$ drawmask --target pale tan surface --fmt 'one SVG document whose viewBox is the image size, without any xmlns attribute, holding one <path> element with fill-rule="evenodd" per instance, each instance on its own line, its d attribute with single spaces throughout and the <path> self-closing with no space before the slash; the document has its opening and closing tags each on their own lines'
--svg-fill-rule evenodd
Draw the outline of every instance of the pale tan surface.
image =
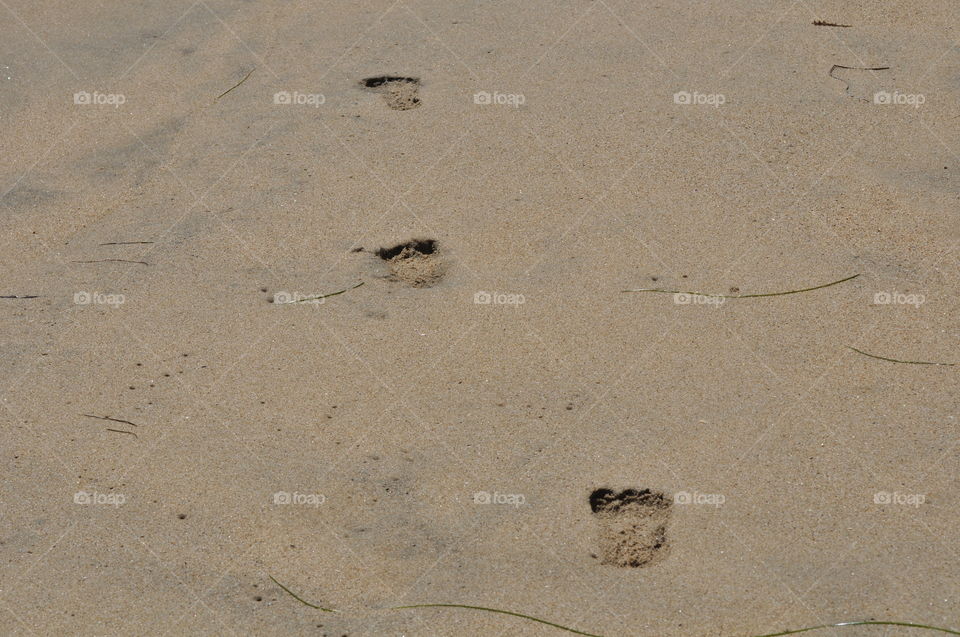
<svg viewBox="0 0 960 637">
<path fill-rule="evenodd" d="M 68 2 L 3 0 L 0 45 L 1 295 L 41 295 L 40 299 L 2 299 L 0 609 L 4 634 L 554 635 L 558 630 L 508 617 L 463 610 L 380 611 L 397 604 L 448 602 L 507 608 L 603 635 L 743 635 L 852 619 L 896 619 L 959 627 L 958 367 L 893 364 L 855 354 L 847 346 L 899 359 L 960 362 L 957 250 L 960 179 L 960 9 L 950 2 L 637 3 L 608 0 L 565 2 Z M 647 568 L 604 567 L 595 558 L 599 528 L 587 498 L 599 486 L 723 495 L 723 505 L 673 505 L 667 558 Z M 416 289 L 385 279 L 387 268 L 367 251 L 414 237 L 438 239 L 448 270 L 438 286 Z M 749 294 L 812 286 L 856 274 L 856 280 L 808 294 L 728 301 L 720 307 L 675 305 L 669 295 L 621 294 L 623 288 L 662 286 Z M 358 81 L 382 73 L 418 77 L 420 106 L 398 112 Z M 267 303 L 277 292 L 323 295 L 361 282 L 366 285 L 316 305 Z M 269 573 L 314 602 L 344 611 L 334 616 L 302 606 L 271 583 Z M 73 104 L 77 91 L 124 94 L 122 107 Z M 872 104 L 874 92 L 925 95 L 923 107 Z M 720 107 L 674 104 L 677 91 L 724 94 Z M 322 106 L 273 104 L 277 91 L 323 94 Z M 883 290 L 925 295 L 922 306 L 873 304 Z M 121 307 L 74 304 L 75 293 L 125 294 Z M 79 490 L 124 496 L 122 506 L 74 504 Z M 322 505 L 274 505 L 279 491 L 324 495 Z M 520 106 L 474 104 L 479 90 L 524 96 Z M 522 506 L 473 504 L 480 491 L 523 495 Z M 477 291 L 523 294 L 520 305 L 474 304 Z M 920 506 L 874 504 L 877 492 L 925 495 Z M 895 635 L 897 630 L 848 628 L 816 634 Z M 846 30 L 812 26 L 816 18 L 854 25 Z M 887 71 L 834 70 L 833 66 L 891 66 Z M 130 419 L 136 429 L 81 414 Z M 110 257 L 150 263 L 77 263 Z M 149 245 L 100 246 L 137 239 Z"/>
</svg>

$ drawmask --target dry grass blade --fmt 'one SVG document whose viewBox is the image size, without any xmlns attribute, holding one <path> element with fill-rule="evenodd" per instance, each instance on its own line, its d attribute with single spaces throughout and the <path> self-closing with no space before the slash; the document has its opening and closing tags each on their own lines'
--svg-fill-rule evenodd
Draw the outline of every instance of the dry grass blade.
<svg viewBox="0 0 960 637">
<path fill-rule="evenodd" d="M 874 620 L 860 620 L 814 626 L 761 635 L 755 637 L 778 637 L 829 628 L 837 628 L 851 626 L 894 626 L 921 629 L 953 635 L 960 635 L 960 632 L 951 629 L 922 624 L 906 622 Z M 444 608 L 462 608 L 490 612 L 518 617 L 554 627 L 572 633 L 589 637 L 601 637 L 600 635 L 584 632 L 524 614 L 503 610 L 485 607 L 457 604 L 420 604 L 414 605 L 393 607 L 392 610 L 401 609 L 410 609 L 435 607 Z"/>
<path fill-rule="evenodd" d="M 245 82 L 256 69 L 256 67 L 254 67 L 236 84 L 221 94 L 214 100 L 215 102 L 238 87 Z"/>
<path fill-rule="evenodd" d="M 405 609 L 428 608 L 432 607 L 445 608 L 459 608 L 484 611 L 512 616 L 518 617 L 550 626 L 575 634 L 582 635 L 588 637 L 601 637 L 600 635 L 584 632 L 524 614 L 503 610 L 485 607 L 457 604 L 420 604 L 413 605 L 393 607 L 392 610 Z"/>
<path fill-rule="evenodd" d="M 850 346 L 848 348 L 858 353 L 872 358 L 889 362 L 904 364 L 923 365 L 950 366 L 956 366 L 958 363 L 931 362 L 925 361 L 911 361 L 896 359 L 875 355 Z"/>
<path fill-rule="evenodd" d="M 289 301 L 286 304 L 304 303 L 323 299 L 339 295 L 364 285 L 364 282 L 361 282 L 356 285 L 333 293 Z"/>
<path fill-rule="evenodd" d="M 625 293 L 644 292 L 649 292 L 679 294 L 716 298 L 734 299 L 768 297 L 779 296 L 801 293 L 825 288 L 840 284 L 858 277 L 860 273 L 832 282 L 811 287 L 778 292 L 767 293 L 749 294 L 725 295 L 691 291 L 675 290 L 671 290 L 660 288 L 655 288 L 633 289 L 621 290 Z"/>
<path fill-rule="evenodd" d="M 339 612 L 339 611 L 322 607 L 309 602 L 300 597 L 278 581 L 273 576 L 269 575 L 268 576 L 274 583 L 291 596 L 298 601 L 307 606 L 325 612 Z"/>
<path fill-rule="evenodd" d="M 960 635 L 960 632 L 950 629 L 915 623 L 890 621 L 870 621 L 854 621 L 814 626 L 805 628 L 789 630 L 781 632 L 773 633 L 757 636 L 758 637 L 781 637 L 787 635 L 796 634 L 820 629 L 853 626 L 871 625 L 882 626 L 894 626 L 927 630 L 954 635 Z"/>
</svg>

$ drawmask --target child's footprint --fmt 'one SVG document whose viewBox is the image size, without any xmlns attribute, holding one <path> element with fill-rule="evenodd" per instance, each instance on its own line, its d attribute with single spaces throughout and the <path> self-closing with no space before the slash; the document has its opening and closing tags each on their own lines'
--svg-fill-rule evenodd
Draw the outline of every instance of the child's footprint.
<svg viewBox="0 0 960 637">
<path fill-rule="evenodd" d="M 669 549 L 666 534 L 672 503 L 663 493 L 649 490 L 625 489 L 618 494 L 609 489 L 601 488 L 592 492 L 589 499 L 594 516 L 598 519 L 600 529 L 599 536 L 600 558 L 602 563 L 624 567 L 641 567 L 653 565 L 665 558 Z"/>
<path fill-rule="evenodd" d="M 384 247 L 377 250 L 373 253 L 389 264 L 390 279 L 417 288 L 426 288 L 437 284 L 444 276 L 447 265 L 440 251 L 438 241 L 431 239 L 414 239 L 388 248 Z"/>
<path fill-rule="evenodd" d="M 418 95 L 420 82 L 418 78 L 397 76 L 377 76 L 361 79 L 361 84 L 366 88 L 382 93 L 389 108 L 396 110 L 409 110 L 420 106 L 420 99 Z"/>
</svg>

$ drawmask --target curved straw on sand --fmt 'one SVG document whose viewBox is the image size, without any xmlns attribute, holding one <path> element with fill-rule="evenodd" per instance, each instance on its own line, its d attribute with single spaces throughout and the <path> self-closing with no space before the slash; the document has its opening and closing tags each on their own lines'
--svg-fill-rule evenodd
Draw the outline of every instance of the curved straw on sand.
<svg viewBox="0 0 960 637">
<path fill-rule="evenodd" d="M 392 607 L 387 610 L 395 610 L 429 608 L 456 608 L 482 611 L 512 616 L 554 627 L 567 632 L 588 637 L 603 637 L 596 634 L 581 631 L 532 616 L 516 612 L 486 607 L 461 604 L 418 604 Z M 960 635 L 960 631 L 927 625 L 906 622 L 863 620 L 821 625 L 761 635 L 756 637 L 779 637 L 827 628 L 870 625 L 895 626 L 928 630 L 953 635 Z M 271 580 L 296 600 L 312 608 L 328 612 L 340 612 L 335 610 L 321 607 L 304 600 L 274 578 L 268 575 Z"/>
<path fill-rule="evenodd" d="M 756 637 L 778 637 L 821 629 L 850 626 L 875 625 L 896 626 L 929 630 L 954 635 L 960 635 L 960 632 L 949 629 L 926 625 L 906 622 L 864 620 L 858 621 L 843 622 L 809 627 L 762 635 Z M 568 632 L 589 637 L 602 637 L 598 635 L 579 631 L 574 629 L 519 613 L 483 607 L 455 604 L 421 604 L 417 605 L 394 607 L 390 610 L 435 607 L 445 607 L 462 608 L 486 611 L 520 617 L 526 619 L 555 627 Z"/>
<path fill-rule="evenodd" d="M 931 362 L 923 361 L 909 361 L 896 359 L 875 355 L 850 346 L 848 348 L 860 354 L 873 358 L 889 362 L 906 364 L 925 365 L 956 366 L 958 363 Z"/>
<path fill-rule="evenodd" d="M 600 637 L 602 636 L 581 631 L 544 620 L 527 615 L 510 611 L 496 609 L 484 607 L 458 604 L 421 604 L 405 606 L 391 607 L 390 610 L 409 609 L 437 607 L 450 608 L 461 608 L 484 611 L 514 616 L 551 626 L 575 634 L 582 635 L 588 637 Z"/>
<path fill-rule="evenodd" d="M 303 303 L 323 299 L 342 294 L 346 292 L 357 288 L 365 284 L 361 282 L 354 286 L 332 293 L 300 299 L 285 302 L 284 304 L 290 304 Z"/>
<path fill-rule="evenodd" d="M 703 296 L 707 297 L 731 299 L 742 298 L 753 298 L 779 296 L 806 292 L 833 286 L 848 281 L 860 276 L 860 272 L 851 276 L 835 281 L 821 285 L 807 288 L 769 293 L 731 295 L 715 294 L 677 290 L 671 290 L 660 288 L 629 289 L 620 291 L 624 293 L 633 292 L 652 292 L 678 294 L 684 294 L 694 296 Z"/>
<path fill-rule="evenodd" d="M 320 610 L 324 612 L 339 612 L 339 611 L 322 607 L 308 602 L 297 595 L 270 575 L 267 576 L 283 590 L 300 602 L 309 607 Z"/>
</svg>

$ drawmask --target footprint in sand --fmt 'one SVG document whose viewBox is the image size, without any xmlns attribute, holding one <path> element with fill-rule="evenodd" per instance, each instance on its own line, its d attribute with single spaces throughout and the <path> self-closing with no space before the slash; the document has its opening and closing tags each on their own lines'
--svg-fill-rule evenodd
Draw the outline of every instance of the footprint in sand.
<svg viewBox="0 0 960 637">
<path fill-rule="evenodd" d="M 617 493 L 609 489 L 601 488 L 592 492 L 589 498 L 591 509 L 599 524 L 599 556 L 602 564 L 633 568 L 649 566 L 661 561 L 667 556 L 669 549 L 666 534 L 672 503 L 663 493 L 649 490 L 627 489 Z"/>
<path fill-rule="evenodd" d="M 446 264 L 441 255 L 437 241 L 430 239 L 415 239 L 392 246 L 376 250 L 374 254 L 387 262 L 390 272 L 389 279 L 417 288 L 431 287 L 441 280 L 446 270 Z"/>
<path fill-rule="evenodd" d="M 418 95 L 420 83 L 418 78 L 398 76 L 377 76 L 361 79 L 361 85 L 366 88 L 382 94 L 388 107 L 395 110 L 408 110 L 419 107 L 421 103 Z"/>
</svg>

